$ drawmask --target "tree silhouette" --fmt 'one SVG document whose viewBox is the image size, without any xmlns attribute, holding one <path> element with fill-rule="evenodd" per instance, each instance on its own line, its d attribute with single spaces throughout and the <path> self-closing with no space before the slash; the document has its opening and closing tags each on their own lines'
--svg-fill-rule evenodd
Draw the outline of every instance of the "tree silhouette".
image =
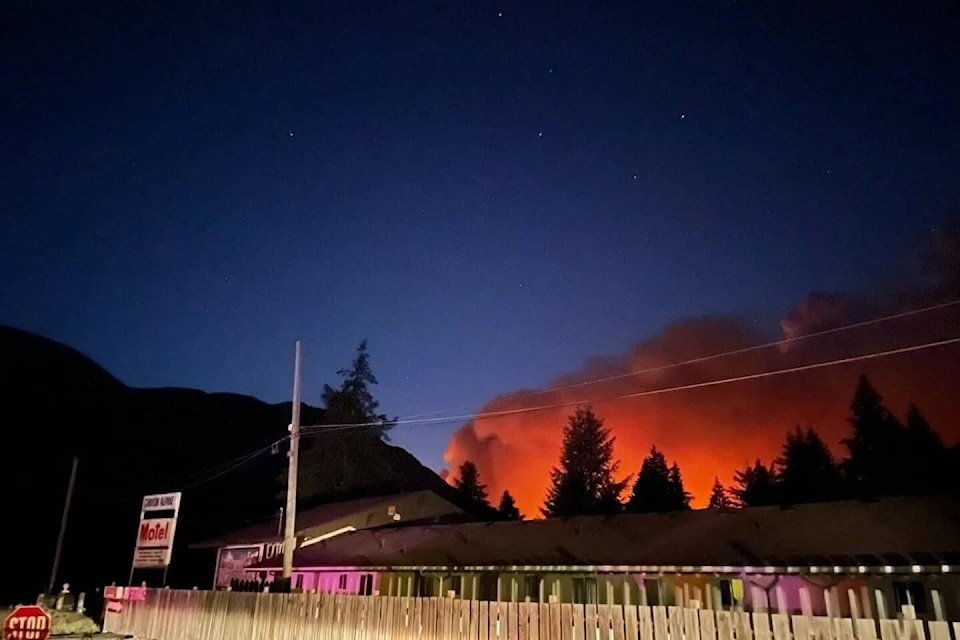
<svg viewBox="0 0 960 640">
<path fill-rule="evenodd" d="M 902 462 L 907 444 L 906 431 L 882 403 L 882 397 L 873 387 L 865 375 L 861 375 L 851 404 L 849 421 L 853 429 L 852 437 L 843 440 L 850 454 L 844 464 L 856 495 L 862 498 L 871 498 L 886 495 L 898 495 L 906 492 L 909 484 L 909 471 Z"/>
<path fill-rule="evenodd" d="M 768 469 L 758 458 L 753 466 L 748 465 L 745 469 L 735 472 L 735 482 L 739 486 L 732 491 L 740 505 L 745 507 L 773 505 L 778 504 L 779 500 L 776 471 L 773 465 Z"/>
<path fill-rule="evenodd" d="M 632 493 L 625 507 L 625 511 L 637 513 L 662 512 L 688 509 L 690 497 L 684 490 L 680 470 L 675 462 L 670 468 L 665 457 L 655 446 L 644 460 L 633 487 Z"/>
<path fill-rule="evenodd" d="M 689 504 L 692 497 L 684 488 L 679 465 L 675 462 L 670 468 L 669 477 L 669 493 L 673 510 L 690 510 Z"/>
<path fill-rule="evenodd" d="M 631 495 L 625 507 L 628 512 L 641 513 L 667 511 L 673 510 L 670 480 L 670 469 L 663 453 L 653 446 L 650 453 L 644 460 L 635 481 Z"/>
<path fill-rule="evenodd" d="M 842 494 L 842 476 L 827 446 L 816 432 L 809 427 L 804 433 L 798 426 L 793 432 L 788 433 L 783 447 L 781 456 L 776 462 L 779 469 L 780 501 L 784 504 L 796 504 L 828 501 L 838 499 Z"/>
<path fill-rule="evenodd" d="M 521 520 L 523 519 L 522 515 L 516 505 L 513 497 L 508 491 L 504 491 L 501 498 L 498 509 L 502 517 L 506 520 Z"/>
<path fill-rule="evenodd" d="M 350 367 L 337 372 L 343 379 L 339 388 L 324 385 L 322 399 L 325 409 L 326 423 L 332 425 L 369 425 L 369 431 L 384 439 L 389 440 L 387 433 L 395 421 L 390 421 L 386 415 L 378 413 L 379 403 L 372 394 L 370 387 L 379 383 L 372 371 L 366 340 L 360 343 Z"/>
<path fill-rule="evenodd" d="M 377 464 L 371 453 L 378 450 L 379 440 L 388 439 L 385 432 L 392 426 L 386 415 L 377 413 L 379 406 L 369 387 L 378 383 L 372 371 L 366 341 L 362 341 L 349 368 L 337 371 L 343 379 L 339 387 L 324 385 L 321 398 L 324 406 L 323 425 L 371 425 L 352 427 L 336 432 L 336 438 L 329 438 L 321 431 L 301 440 L 298 482 L 298 494 L 301 499 L 309 500 L 318 496 L 366 487 L 370 474 L 368 470 L 346 461 L 365 458 L 370 465 Z M 286 487 L 286 472 L 278 480 Z"/>
<path fill-rule="evenodd" d="M 480 482 L 478 471 L 474 463 L 468 460 L 463 463 L 459 468 L 459 476 L 455 482 L 454 486 L 457 496 L 467 504 L 488 506 L 488 496 L 486 490 L 486 486 Z"/>
<path fill-rule="evenodd" d="M 562 517 L 585 514 L 607 514 L 619 512 L 623 508 L 618 498 L 629 480 L 615 481 L 614 476 L 618 469 L 619 461 L 613 461 L 613 447 L 615 440 L 599 418 L 588 408 L 578 408 L 570 418 L 564 430 L 560 464 L 551 471 L 551 483 L 542 512 L 547 517 Z"/>
<path fill-rule="evenodd" d="M 718 477 L 715 477 L 715 481 L 713 485 L 708 505 L 708 508 L 713 509 L 718 509 L 722 510 L 731 509 L 733 505 L 729 497 L 726 489 L 720 482 Z"/>
<path fill-rule="evenodd" d="M 902 457 L 910 469 L 908 489 L 910 493 L 921 494 L 933 494 L 945 492 L 949 483 L 950 467 L 947 463 L 948 451 L 941 438 L 932 427 L 916 405 L 911 404 L 908 411 L 906 425 L 906 433 L 907 449 Z"/>
</svg>

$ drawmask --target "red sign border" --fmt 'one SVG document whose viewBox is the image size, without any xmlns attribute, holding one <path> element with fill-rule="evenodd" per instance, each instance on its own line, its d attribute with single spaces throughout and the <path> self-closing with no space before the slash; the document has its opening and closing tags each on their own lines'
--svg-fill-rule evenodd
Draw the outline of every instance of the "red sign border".
<svg viewBox="0 0 960 640">
<path fill-rule="evenodd" d="M 19 612 L 23 610 L 30 610 L 34 618 L 38 610 L 47 620 L 47 627 L 45 635 L 41 636 L 39 640 L 44 640 L 50 637 L 52 630 L 52 618 L 48 612 L 38 605 L 17 605 L 4 619 L 3 626 L 0 630 L 3 634 L 3 639 L 5 640 L 10 637 L 8 634 L 15 630 L 8 629 L 7 627 L 10 620 L 16 617 L 20 617 Z"/>
</svg>

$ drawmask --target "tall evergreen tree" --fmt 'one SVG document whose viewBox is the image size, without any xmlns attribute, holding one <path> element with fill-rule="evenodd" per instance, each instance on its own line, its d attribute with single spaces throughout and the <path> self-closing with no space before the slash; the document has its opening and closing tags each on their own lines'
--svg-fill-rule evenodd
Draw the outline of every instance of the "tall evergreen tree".
<svg viewBox="0 0 960 640">
<path fill-rule="evenodd" d="M 767 468 L 758 458 L 753 466 L 748 465 L 745 469 L 735 472 L 735 481 L 738 486 L 732 491 L 740 505 L 745 507 L 774 505 L 779 503 L 777 476 L 774 464 Z"/>
<path fill-rule="evenodd" d="M 911 405 L 908 411 L 906 426 L 907 448 L 902 457 L 909 469 L 909 492 L 915 494 L 936 494 L 945 492 L 950 482 L 950 466 L 947 461 L 948 450 L 940 436 L 932 427 L 916 405 Z"/>
<path fill-rule="evenodd" d="M 849 452 L 849 457 L 844 463 L 849 478 L 857 495 L 862 498 L 904 494 L 909 484 L 909 473 L 902 461 L 907 443 L 906 431 L 882 403 L 882 397 L 873 387 L 865 375 L 861 375 L 852 401 L 849 421 L 853 429 L 852 437 L 842 440 Z"/>
<path fill-rule="evenodd" d="M 670 469 L 663 453 L 653 446 L 649 455 L 645 458 L 637 475 L 630 498 L 625 506 L 626 511 L 637 513 L 658 512 L 675 510 L 670 479 Z"/>
<path fill-rule="evenodd" d="M 672 511 L 689 509 L 690 495 L 685 491 L 679 466 L 675 463 L 670 467 L 663 453 L 653 446 L 650 453 L 644 460 L 633 487 L 632 493 L 625 507 L 627 512 L 642 513 Z"/>
<path fill-rule="evenodd" d="M 486 490 L 486 485 L 480 482 L 478 470 L 474 463 L 468 460 L 463 463 L 459 468 L 459 476 L 455 481 L 454 486 L 457 496 L 467 504 L 471 504 L 479 506 L 484 505 L 488 505 L 488 496 Z"/>
<path fill-rule="evenodd" d="M 784 504 L 795 504 L 830 501 L 840 498 L 843 492 L 841 473 L 825 443 L 813 429 L 808 428 L 805 432 L 798 427 L 792 432 L 788 433 L 783 447 L 781 456 L 776 462 L 779 469 L 780 499 Z"/>
<path fill-rule="evenodd" d="M 708 505 L 708 508 L 724 510 L 732 508 L 733 505 L 728 495 L 727 489 L 721 484 L 718 477 L 715 477 L 715 481 L 713 485 Z"/>
<path fill-rule="evenodd" d="M 672 510 L 690 510 L 690 501 L 692 497 L 684 488 L 680 469 L 678 464 L 674 462 L 670 469 L 669 476 L 669 493 L 671 501 Z"/>
<path fill-rule="evenodd" d="M 369 388 L 378 382 L 372 371 L 366 340 L 359 345 L 350 367 L 336 372 L 343 378 L 338 388 L 325 384 L 321 398 L 324 408 L 323 423 L 327 425 L 370 425 L 331 432 L 331 436 L 319 431 L 301 440 L 298 486 L 300 499 L 309 500 L 318 496 L 357 491 L 377 491 L 377 487 L 371 485 L 368 471 L 355 465 L 347 465 L 345 461 L 364 457 L 376 464 L 371 452 L 379 451 L 375 445 L 380 438 L 387 439 L 386 432 L 392 424 L 386 415 L 378 413 L 379 404 Z M 286 472 L 279 480 L 286 487 Z"/>
<path fill-rule="evenodd" d="M 325 423 L 332 425 L 369 425 L 368 430 L 381 438 L 389 440 L 387 433 L 394 423 L 384 414 L 378 413 L 379 403 L 372 394 L 370 386 L 378 384 L 378 380 L 372 371 L 366 339 L 359 346 L 350 367 L 337 372 L 342 378 L 341 386 L 335 388 L 329 385 L 324 385 L 322 399 L 325 409 Z"/>
<path fill-rule="evenodd" d="M 516 505 L 513 497 L 508 491 L 504 491 L 501 498 L 498 509 L 502 517 L 506 520 L 522 520 L 523 517 Z"/>
<path fill-rule="evenodd" d="M 615 440 L 590 408 L 578 408 L 570 418 L 564 430 L 560 464 L 551 471 L 551 483 L 542 512 L 546 517 L 564 517 L 576 515 L 617 513 L 622 507 L 619 497 L 629 479 L 618 481 L 613 478 L 619 467 L 619 461 L 613 461 L 613 448 Z"/>
<path fill-rule="evenodd" d="M 928 455 L 940 455 L 946 448 L 941 437 L 931 426 L 916 404 L 911 404 L 908 411 L 906 426 L 908 438 L 911 448 L 920 453 L 924 453 Z"/>
</svg>

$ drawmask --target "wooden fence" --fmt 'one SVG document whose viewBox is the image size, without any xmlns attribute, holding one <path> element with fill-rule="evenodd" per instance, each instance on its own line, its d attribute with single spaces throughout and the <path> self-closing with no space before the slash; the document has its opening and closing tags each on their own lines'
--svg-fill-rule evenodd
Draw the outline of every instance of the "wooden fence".
<svg viewBox="0 0 960 640">
<path fill-rule="evenodd" d="M 315 594 L 240 593 L 224 591 L 149 590 L 145 602 L 123 602 L 121 612 L 107 612 L 104 631 L 133 635 L 139 640 L 960 640 L 960 623 L 929 622 L 913 619 L 883 620 L 841 618 L 653 606 L 514 603 L 457 600 L 453 599 Z"/>
</svg>

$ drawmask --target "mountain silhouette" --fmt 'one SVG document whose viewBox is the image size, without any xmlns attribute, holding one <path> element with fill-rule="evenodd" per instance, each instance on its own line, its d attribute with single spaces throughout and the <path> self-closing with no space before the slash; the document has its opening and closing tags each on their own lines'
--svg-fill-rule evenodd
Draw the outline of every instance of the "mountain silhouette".
<svg viewBox="0 0 960 640">
<path fill-rule="evenodd" d="M 47 586 L 73 457 L 79 457 L 79 469 L 58 581 L 71 583 L 72 592 L 128 581 L 142 495 L 182 490 L 184 494 L 168 585 L 209 587 L 214 568 L 213 554 L 186 550 L 187 543 L 277 515 L 282 505 L 280 479 L 286 467 L 285 445 L 272 452 L 269 445 L 287 434 L 291 403 L 269 404 L 248 396 L 180 388 L 136 388 L 127 386 L 86 356 L 65 345 L 28 332 L 0 325 L 0 483 L 5 495 L 0 531 L 7 580 L 0 584 L 0 601 L 31 600 Z M 330 480 L 321 499 L 335 499 L 429 489 L 455 501 L 451 486 L 403 449 L 360 433 L 338 432 L 303 440 L 306 447 L 321 447 L 325 481 Z M 302 424 L 322 423 L 323 410 L 303 405 Z M 231 468 L 256 448 L 265 450 L 253 460 Z M 137 579 L 159 580 L 159 576 L 138 572 Z"/>
</svg>

